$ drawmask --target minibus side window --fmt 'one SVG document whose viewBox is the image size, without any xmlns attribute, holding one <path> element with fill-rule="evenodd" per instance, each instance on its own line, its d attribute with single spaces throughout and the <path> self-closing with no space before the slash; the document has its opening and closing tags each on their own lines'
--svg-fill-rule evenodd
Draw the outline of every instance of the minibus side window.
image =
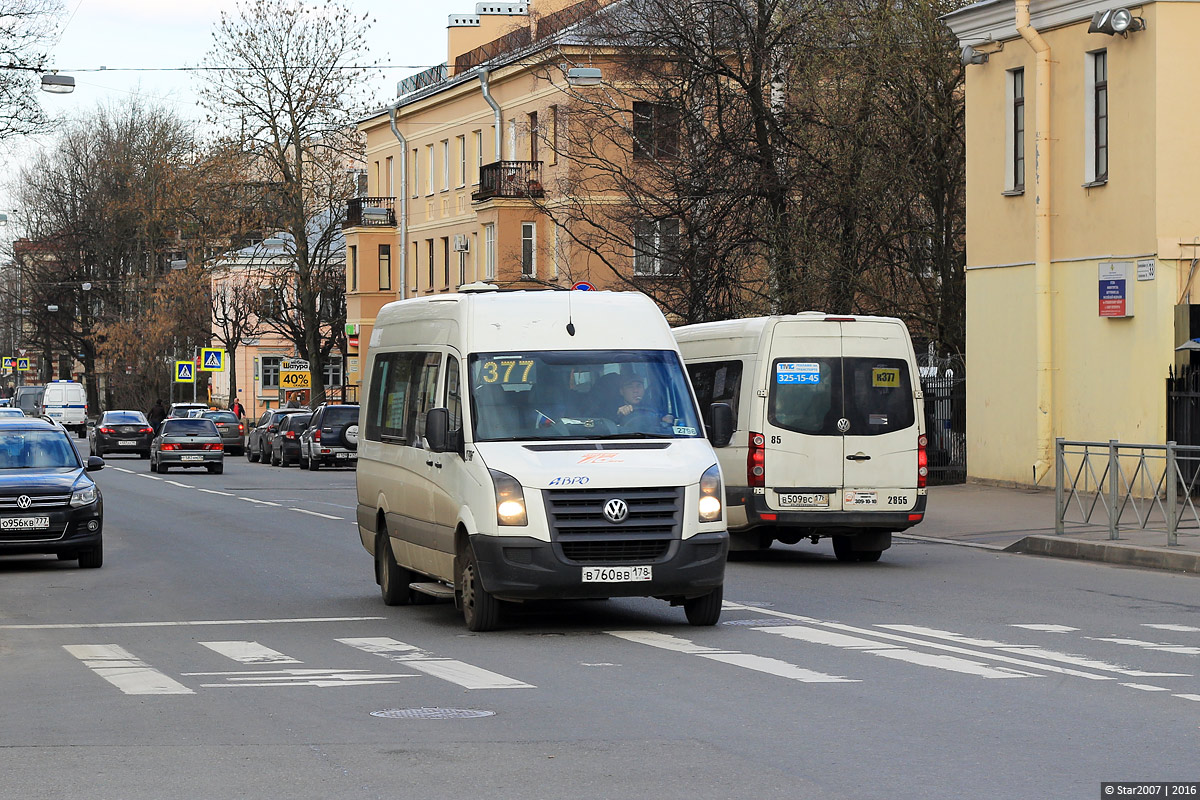
<svg viewBox="0 0 1200 800">
<path fill-rule="evenodd" d="M 413 369 L 411 375 L 410 399 L 408 411 L 409 433 L 408 441 L 415 446 L 421 446 L 424 437 L 427 412 L 435 406 L 437 382 L 441 359 L 441 352 L 414 353 Z"/>
<path fill-rule="evenodd" d="M 797 357 L 773 361 L 768 377 L 769 385 L 768 420 L 774 426 L 805 434 L 840 436 L 837 424 L 843 413 L 841 359 L 836 357 Z"/>
<path fill-rule="evenodd" d="M 462 406 L 460 381 L 461 377 L 458 359 L 451 355 L 447 359 L 444 406 L 448 410 L 449 424 L 449 431 L 455 431 L 462 428 Z"/>
<path fill-rule="evenodd" d="M 414 353 L 386 353 L 376 355 L 370 390 L 365 436 L 369 440 L 405 443 L 408 439 L 404 424 Z"/>
<path fill-rule="evenodd" d="M 711 426 L 711 403 L 728 403 L 733 409 L 734 418 L 737 418 L 743 362 L 736 360 L 694 364 L 688 364 L 687 368 L 700 408 L 706 426 Z"/>
<path fill-rule="evenodd" d="M 844 359 L 844 388 L 846 396 L 846 416 L 850 422 L 850 432 L 861 435 L 875 435 L 907 429 L 915 423 L 914 401 L 907 362 L 903 359 L 848 357 Z"/>
</svg>

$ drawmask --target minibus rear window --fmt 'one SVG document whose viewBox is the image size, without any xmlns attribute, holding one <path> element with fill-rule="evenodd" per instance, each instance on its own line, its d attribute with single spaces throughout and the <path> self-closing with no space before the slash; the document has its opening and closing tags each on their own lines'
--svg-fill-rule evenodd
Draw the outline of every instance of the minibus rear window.
<svg viewBox="0 0 1200 800">
<path fill-rule="evenodd" d="M 768 419 L 776 427 L 811 435 L 877 435 L 907 429 L 915 423 L 914 400 L 907 363 L 901 359 L 855 357 L 839 358 L 817 358 L 796 357 L 775 360 L 770 375 Z M 838 423 L 844 419 L 849 428 L 841 430 Z"/>
</svg>

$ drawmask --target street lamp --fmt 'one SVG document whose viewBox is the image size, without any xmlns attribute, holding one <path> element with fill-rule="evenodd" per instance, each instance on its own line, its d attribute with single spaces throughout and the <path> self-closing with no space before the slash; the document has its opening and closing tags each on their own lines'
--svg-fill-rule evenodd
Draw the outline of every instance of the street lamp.
<svg viewBox="0 0 1200 800">
<path fill-rule="evenodd" d="M 72 93 L 75 88 L 75 79 L 71 76 L 54 73 L 46 73 L 41 76 L 41 89 L 49 93 L 62 94 Z"/>
</svg>

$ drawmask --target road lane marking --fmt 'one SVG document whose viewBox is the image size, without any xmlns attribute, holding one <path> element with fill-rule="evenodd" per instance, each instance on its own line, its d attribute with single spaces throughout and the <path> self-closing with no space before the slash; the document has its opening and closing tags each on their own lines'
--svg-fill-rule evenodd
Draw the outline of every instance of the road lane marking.
<svg viewBox="0 0 1200 800">
<path fill-rule="evenodd" d="M 918 626 L 884 624 L 877 627 L 949 641 L 968 646 L 1004 651 L 1103 672 L 1111 672 L 1132 677 L 1192 677 L 1185 673 L 1151 672 L 1131 669 L 1122 665 L 1110 663 L 1086 657 L 1043 649 L 1038 647 L 1012 644 L 983 639 L 975 639 L 952 632 Z"/>
<path fill-rule="evenodd" d="M 208 672 L 182 673 L 186 676 L 227 678 L 225 683 L 202 683 L 201 688 L 258 688 L 301 687 L 332 688 L 336 687 L 391 684 L 397 683 L 401 678 L 416 677 L 410 674 L 395 674 L 373 673 L 367 670 L 351 669 L 287 669 L 283 670 L 264 670 L 240 672 Z"/>
<path fill-rule="evenodd" d="M 1200 655 L 1200 647 L 1158 643 L 1139 640 L 1114 637 L 1086 637 L 1093 640 L 1137 647 L 1144 649 L 1188 655 Z"/>
<path fill-rule="evenodd" d="M 1184 699 L 1200 702 L 1200 694 L 1175 694 L 1172 696 Z"/>
<path fill-rule="evenodd" d="M 760 672 L 807 683 L 837 683 L 860 682 L 860 680 L 826 674 L 802 668 L 781 660 L 734 651 L 715 648 L 697 644 L 691 640 L 651 631 L 636 631 L 606 631 L 609 635 L 636 643 L 696 656 Z"/>
<path fill-rule="evenodd" d="M 196 488 L 187 484 L 172 480 L 166 479 L 165 482 L 172 485 L 183 488 Z"/>
<path fill-rule="evenodd" d="M 1126 687 L 1144 691 L 1152 691 L 1156 692 L 1163 691 L 1170 691 L 1167 688 L 1150 685 L 1133 683 L 1122 683 L 1119 685 Z"/>
<path fill-rule="evenodd" d="M 120 628 L 174 627 L 245 625 L 293 623 L 316 623 L 339 622 L 377 621 L 387 619 L 382 616 L 359 616 L 352 617 L 251 619 L 225 620 L 163 621 L 90 623 L 22 624 L 0 625 L 0 630 L 55 630 L 78 629 Z"/>
<path fill-rule="evenodd" d="M 192 690 L 145 663 L 126 650 L 117 645 L 63 645 L 66 650 L 99 676 L 118 688 L 126 694 L 135 695 L 164 694 L 195 694 Z"/>
<path fill-rule="evenodd" d="M 226 492 L 215 490 L 203 488 L 199 488 L 198 491 L 211 494 L 228 497 L 234 497 L 233 493 Z"/>
<path fill-rule="evenodd" d="M 256 504 L 278 507 L 282 505 L 281 504 L 269 501 L 265 501 L 254 498 L 239 496 L 237 499 Z"/>
<path fill-rule="evenodd" d="M 255 642 L 251 641 L 213 641 L 211 642 L 198 642 L 203 646 L 240 663 L 249 664 L 299 664 L 303 662 Z"/>
<path fill-rule="evenodd" d="M 1155 629 L 1177 632 L 1200 632 L 1200 627 L 1177 624 L 1163 624 L 1143 623 L 1143 626 Z"/>
<path fill-rule="evenodd" d="M 1001 667 L 993 667 L 981 662 L 950 655 L 924 653 L 889 643 L 883 643 L 832 631 L 798 625 L 762 627 L 754 629 L 792 639 L 847 649 L 860 650 L 873 655 L 913 664 L 991 679 L 1042 677 L 1033 673 Z"/>
<path fill-rule="evenodd" d="M 116 471 L 120 471 L 124 473 L 131 474 L 137 474 L 133 471 L 125 468 L 117 467 L 109 465 L 105 465 Z"/>
<path fill-rule="evenodd" d="M 381 656 L 395 663 L 399 663 L 438 678 L 472 689 L 537 688 L 530 684 L 453 659 L 443 658 L 411 645 L 387 637 L 369 637 L 365 638 L 342 638 L 337 641 L 363 651 Z"/>
<path fill-rule="evenodd" d="M 141 473 L 135 473 L 140 477 L 152 480 L 159 481 L 163 480 L 162 478 L 152 475 Z"/>
<path fill-rule="evenodd" d="M 301 513 L 319 517 L 326 519 L 340 521 L 345 521 L 344 518 L 304 509 L 296 507 L 292 507 L 288 509 L 294 511 Z"/>
<path fill-rule="evenodd" d="M 1072 632 L 1080 629 L 1064 625 L 1046 624 L 1012 624 L 1011 627 L 1019 628 L 1044 632 L 1061 633 Z"/>
</svg>

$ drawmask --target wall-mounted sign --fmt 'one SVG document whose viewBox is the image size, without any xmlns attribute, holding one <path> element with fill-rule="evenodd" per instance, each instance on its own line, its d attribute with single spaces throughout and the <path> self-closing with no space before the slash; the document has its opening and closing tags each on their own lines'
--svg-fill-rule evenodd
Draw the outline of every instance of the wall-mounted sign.
<svg viewBox="0 0 1200 800">
<path fill-rule="evenodd" d="M 1156 261 L 1152 257 L 1151 259 L 1142 259 L 1137 261 L 1137 281 L 1151 281 L 1155 279 L 1155 271 Z"/>
<path fill-rule="evenodd" d="M 1133 304 L 1131 275 L 1133 268 L 1133 262 L 1100 262 L 1099 267 L 1099 316 L 1113 318 L 1129 317 L 1133 315 L 1132 302 Z"/>
</svg>

